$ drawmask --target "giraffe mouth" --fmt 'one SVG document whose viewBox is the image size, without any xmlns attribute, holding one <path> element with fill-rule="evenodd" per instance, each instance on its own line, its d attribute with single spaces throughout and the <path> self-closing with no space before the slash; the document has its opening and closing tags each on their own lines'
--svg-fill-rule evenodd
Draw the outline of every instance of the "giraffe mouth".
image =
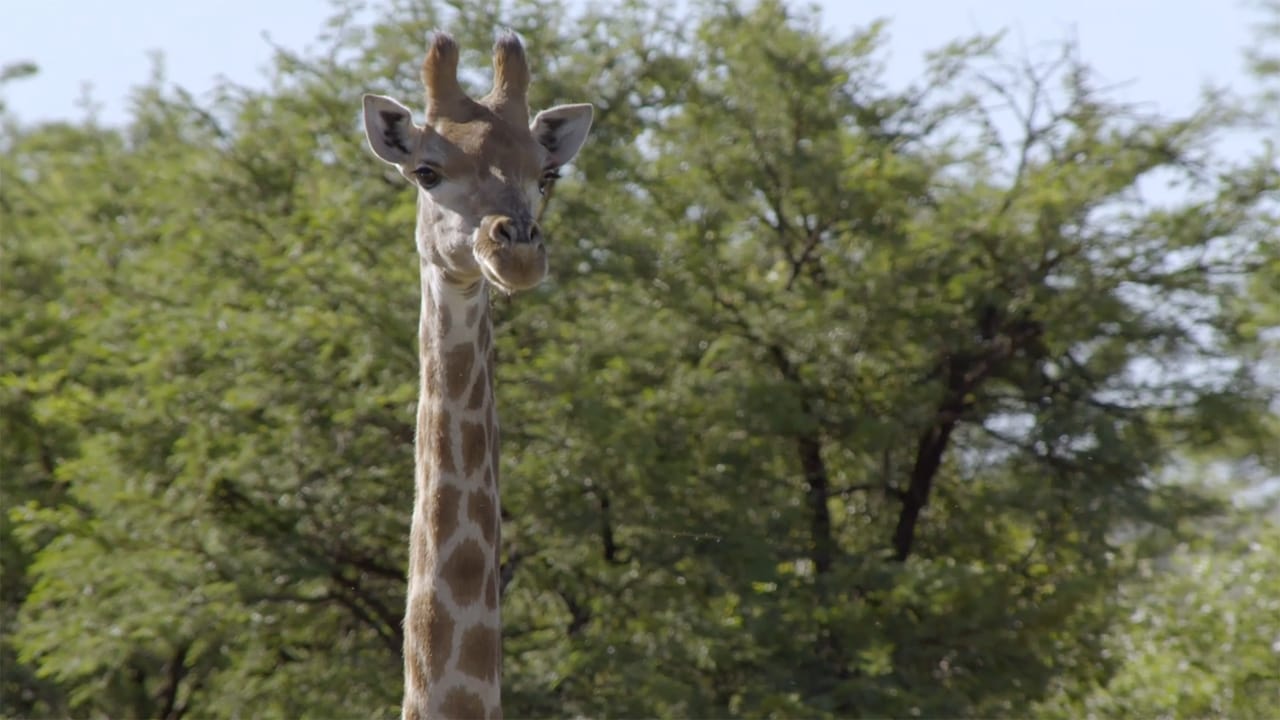
<svg viewBox="0 0 1280 720">
<path fill-rule="evenodd" d="M 543 242 L 499 243 L 483 236 L 476 244 L 475 253 L 482 274 L 485 278 L 504 292 L 509 294 L 535 287 L 546 277 L 548 270 L 548 256 Z"/>
<path fill-rule="evenodd" d="M 534 224 L 525 233 L 517 233 L 509 219 L 497 216 L 487 217 L 477 232 L 473 247 L 482 275 L 506 294 L 535 287 L 546 277 L 548 270 L 548 259 L 544 241 Z"/>
</svg>

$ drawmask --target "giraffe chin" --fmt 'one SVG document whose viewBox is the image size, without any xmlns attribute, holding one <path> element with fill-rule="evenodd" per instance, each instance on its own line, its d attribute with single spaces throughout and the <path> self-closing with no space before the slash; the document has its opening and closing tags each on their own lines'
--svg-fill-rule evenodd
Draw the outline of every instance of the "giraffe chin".
<svg viewBox="0 0 1280 720">
<path fill-rule="evenodd" d="M 548 260 L 545 248 L 541 243 L 500 244 L 492 241 L 477 244 L 475 254 L 483 276 L 502 291 L 508 294 L 529 289 L 538 285 L 546 277 L 548 270 Z"/>
</svg>

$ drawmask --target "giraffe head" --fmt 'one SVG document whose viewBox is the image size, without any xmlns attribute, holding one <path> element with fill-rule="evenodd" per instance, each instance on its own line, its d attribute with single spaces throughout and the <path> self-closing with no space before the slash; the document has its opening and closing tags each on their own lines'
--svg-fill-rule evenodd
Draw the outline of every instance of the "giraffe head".
<svg viewBox="0 0 1280 720">
<path fill-rule="evenodd" d="M 561 105 L 542 111 L 530 123 L 526 95 L 530 76 L 523 45 L 513 32 L 500 35 L 494 49 L 494 81 L 492 90 L 479 101 L 467 96 L 457 80 L 458 48 L 451 36 L 437 32 L 421 69 L 427 97 L 426 125 L 414 125 L 410 110 L 390 97 L 368 94 L 364 96 L 364 125 L 371 148 L 378 157 L 391 164 L 418 187 L 420 197 L 417 248 L 423 260 L 438 265 L 453 282 L 470 286 L 483 277 L 507 293 L 539 284 L 547 273 L 547 252 L 536 213 L 562 167 L 575 156 L 585 140 L 593 118 L 591 104 Z"/>
</svg>

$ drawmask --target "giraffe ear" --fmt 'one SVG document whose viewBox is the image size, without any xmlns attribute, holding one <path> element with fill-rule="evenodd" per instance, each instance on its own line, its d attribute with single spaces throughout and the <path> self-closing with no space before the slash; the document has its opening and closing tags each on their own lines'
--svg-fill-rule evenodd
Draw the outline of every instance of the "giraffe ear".
<svg viewBox="0 0 1280 720">
<path fill-rule="evenodd" d="M 572 160 L 585 142 L 592 123 L 593 108 L 589 103 L 558 106 L 539 112 L 531 124 L 531 131 L 540 144 L 547 150 L 548 154 L 544 170 L 559 168 Z"/>
<path fill-rule="evenodd" d="M 366 94 L 363 97 L 363 116 L 366 136 L 373 153 L 386 162 L 396 165 L 402 165 L 408 161 L 421 130 L 413 124 L 411 111 L 394 99 L 382 95 Z"/>
</svg>

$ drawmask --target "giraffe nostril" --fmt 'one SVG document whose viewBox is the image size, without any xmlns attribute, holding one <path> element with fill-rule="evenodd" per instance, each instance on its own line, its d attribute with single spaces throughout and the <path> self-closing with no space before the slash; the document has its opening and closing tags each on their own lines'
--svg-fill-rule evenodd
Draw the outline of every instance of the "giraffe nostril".
<svg viewBox="0 0 1280 720">
<path fill-rule="evenodd" d="M 509 246 L 524 245 L 543 246 L 543 237 L 537 223 L 519 223 L 509 217 L 501 217 L 492 221 L 489 231 L 489 237 L 496 243 Z"/>
<path fill-rule="evenodd" d="M 510 220 L 503 219 L 496 222 L 491 232 L 492 237 L 498 242 L 506 244 L 511 244 L 515 242 L 515 235 Z"/>
</svg>

